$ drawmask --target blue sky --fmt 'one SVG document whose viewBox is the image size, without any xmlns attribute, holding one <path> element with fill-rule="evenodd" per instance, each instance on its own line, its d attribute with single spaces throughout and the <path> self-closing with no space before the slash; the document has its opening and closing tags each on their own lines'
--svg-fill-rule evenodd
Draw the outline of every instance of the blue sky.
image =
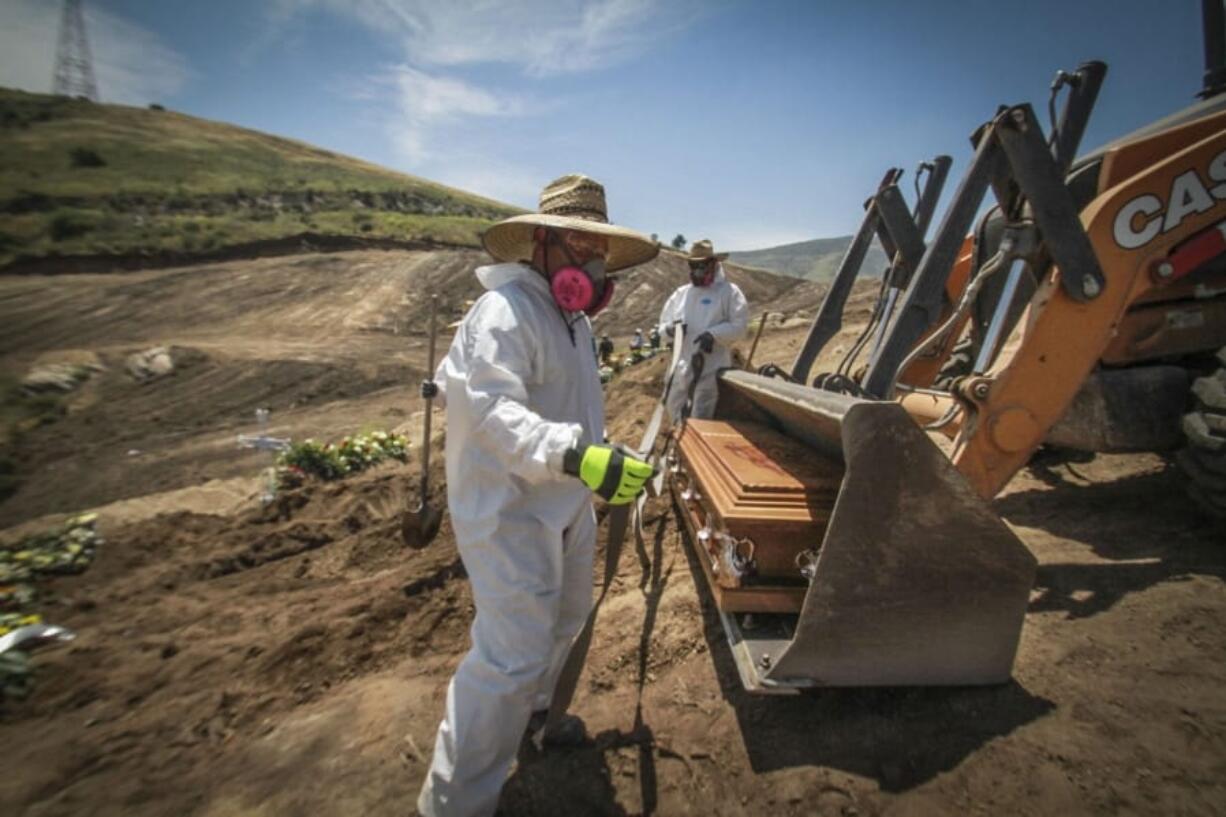
<svg viewBox="0 0 1226 817">
<path fill-rule="evenodd" d="M 104 101 L 163 104 L 183 112 L 288 136 L 521 206 L 534 207 L 538 189 L 561 173 L 585 172 L 606 184 L 612 220 L 667 239 L 712 237 L 718 249 L 750 249 L 853 232 L 860 219 L 860 205 L 889 165 L 907 167 L 941 152 L 955 158 L 947 199 L 970 157 L 968 135 L 1000 105 L 1031 101 L 1045 123 L 1048 87 L 1055 71 L 1095 58 L 1109 63 L 1108 76 L 1082 146 L 1089 149 L 1192 102 L 1203 74 L 1199 0 L 1032 0 L 1025 2 L 827 2 L 656 0 L 449 0 L 216 0 L 206 3 L 157 0 L 85 0 L 87 26 Z M 59 7 L 54 0 L 0 0 L 0 85 L 50 91 Z"/>
</svg>

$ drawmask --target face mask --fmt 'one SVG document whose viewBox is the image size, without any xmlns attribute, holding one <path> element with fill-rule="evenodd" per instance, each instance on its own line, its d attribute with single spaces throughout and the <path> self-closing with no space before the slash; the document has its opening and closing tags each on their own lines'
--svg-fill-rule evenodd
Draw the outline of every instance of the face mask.
<svg viewBox="0 0 1226 817">
<path fill-rule="evenodd" d="M 705 265 L 696 269 L 691 268 L 690 273 L 690 278 L 691 282 L 694 286 L 703 287 L 708 286 L 713 282 L 715 275 L 715 270 L 714 266 L 709 267 Z"/>
<path fill-rule="evenodd" d="M 562 309 L 572 312 L 584 312 L 590 317 L 595 315 L 610 302 L 614 289 L 614 281 L 607 276 L 604 259 L 595 257 L 582 266 L 577 265 L 566 243 L 556 237 L 552 239 L 559 244 L 570 262 L 550 275 L 550 288 L 555 301 Z"/>
</svg>

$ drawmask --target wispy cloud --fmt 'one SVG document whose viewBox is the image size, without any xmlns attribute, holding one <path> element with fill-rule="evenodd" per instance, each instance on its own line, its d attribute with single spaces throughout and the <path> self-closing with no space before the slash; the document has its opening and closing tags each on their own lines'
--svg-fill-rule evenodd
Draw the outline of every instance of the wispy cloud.
<svg viewBox="0 0 1226 817">
<path fill-rule="evenodd" d="M 400 41 L 407 59 L 419 65 L 450 66 L 492 63 L 515 65 L 531 77 L 587 71 L 610 65 L 650 48 L 655 42 L 689 26 L 701 11 L 696 0 L 520 0 L 511 3 L 492 0 L 304 0 L 278 0 L 274 11 L 281 18 L 317 8 L 356 20 L 375 31 Z"/>
<path fill-rule="evenodd" d="M 566 105 L 566 100 L 543 100 L 534 83 L 562 75 L 595 71 L 629 60 L 692 24 L 703 11 L 697 0 L 349 0 L 276 0 L 271 12 L 277 27 L 302 14 L 321 11 L 357 22 L 393 44 L 402 60 L 363 80 L 363 87 L 353 89 L 350 98 L 395 111 L 387 126 L 390 140 L 409 169 L 422 173 L 428 164 L 434 178 L 505 201 L 531 200 L 539 179 L 529 183 L 529 173 L 516 170 L 498 156 L 476 156 L 454 140 L 463 136 L 465 124 L 498 118 L 519 117 Z M 495 81 L 474 68 L 485 65 L 508 66 Z"/>
<path fill-rule="evenodd" d="M 430 137 L 437 128 L 454 125 L 470 118 L 512 117 L 522 115 L 528 106 L 527 98 L 519 94 L 494 93 L 455 76 L 442 75 L 422 70 L 406 64 L 387 67 L 358 81 L 341 83 L 342 93 L 352 100 L 369 104 L 372 109 L 383 112 L 378 116 L 384 123 L 394 147 L 404 160 L 416 167 L 437 156 L 438 152 L 430 143 Z"/>
<path fill-rule="evenodd" d="M 518 100 L 502 98 L 457 78 L 431 75 L 406 65 L 395 67 L 392 74 L 399 89 L 407 104 L 411 102 L 414 112 L 425 121 L 445 121 L 460 115 L 489 116 L 515 115 L 521 112 L 522 107 Z"/>
<path fill-rule="evenodd" d="M 189 79 L 190 71 L 184 57 L 164 43 L 156 34 L 113 13 L 86 6 L 85 24 L 100 95 L 104 101 L 137 104 L 156 101 L 176 92 Z M 36 0 L 5 0 L 0 6 L 0 85 L 44 93 L 51 92 L 60 17 L 60 4 Z"/>
</svg>

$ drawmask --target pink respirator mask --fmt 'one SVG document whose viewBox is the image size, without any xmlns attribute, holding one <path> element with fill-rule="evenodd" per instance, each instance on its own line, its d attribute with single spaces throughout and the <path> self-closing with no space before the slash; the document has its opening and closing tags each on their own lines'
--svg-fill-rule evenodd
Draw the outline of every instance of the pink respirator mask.
<svg viewBox="0 0 1226 817">
<path fill-rule="evenodd" d="M 711 285 L 714 281 L 716 273 L 716 268 L 714 264 L 708 264 L 694 265 L 692 264 L 690 268 L 690 280 L 693 285 L 699 287 L 706 287 Z"/>
<path fill-rule="evenodd" d="M 550 288 L 554 299 L 560 308 L 572 312 L 585 312 L 590 318 L 606 307 L 611 300 L 615 287 L 613 279 L 606 274 L 604 258 L 594 258 L 582 266 L 577 265 L 573 256 L 564 242 L 558 241 L 571 263 L 555 271 L 550 277 Z"/>
<path fill-rule="evenodd" d="M 585 312 L 590 318 L 607 306 L 611 299 L 615 287 L 614 281 L 606 276 L 603 270 L 603 261 L 589 262 L 588 267 L 600 264 L 600 271 L 595 274 L 587 269 L 568 265 L 556 271 L 551 277 L 550 288 L 555 301 L 562 309 L 573 312 Z"/>
</svg>

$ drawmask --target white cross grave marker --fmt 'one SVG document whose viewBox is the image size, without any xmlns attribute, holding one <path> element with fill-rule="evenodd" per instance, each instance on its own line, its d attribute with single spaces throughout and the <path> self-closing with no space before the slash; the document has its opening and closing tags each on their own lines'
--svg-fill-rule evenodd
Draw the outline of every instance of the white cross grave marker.
<svg viewBox="0 0 1226 817">
<path fill-rule="evenodd" d="M 272 437 L 267 434 L 267 429 L 270 412 L 268 408 L 257 408 L 255 412 L 258 429 L 257 435 L 239 434 L 237 439 L 240 448 L 251 448 L 268 451 L 273 462 L 265 471 L 265 479 L 264 490 L 260 497 L 262 504 L 267 505 L 275 499 L 277 484 L 275 463 L 279 453 L 289 448 L 291 444 L 290 438 L 282 438 Z"/>
</svg>

